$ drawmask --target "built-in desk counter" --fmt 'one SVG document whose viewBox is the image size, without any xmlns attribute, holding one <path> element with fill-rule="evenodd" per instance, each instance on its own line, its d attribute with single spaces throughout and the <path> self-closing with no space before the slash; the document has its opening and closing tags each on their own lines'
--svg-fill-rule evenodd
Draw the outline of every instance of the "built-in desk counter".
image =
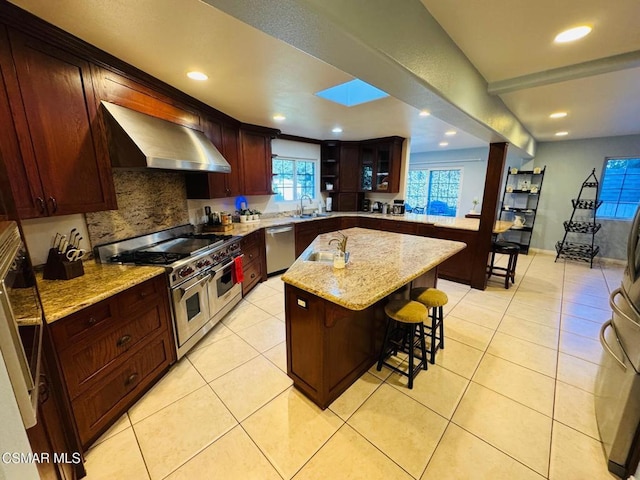
<svg viewBox="0 0 640 480">
<path fill-rule="evenodd" d="M 319 235 L 282 277 L 285 284 L 286 337 L 287 344 L 287 370 L 295 385 L 321 408 L 325 408 L 375 363 L 382 343 L 385 323 L 384 306 L 389 296 L 398 295 L 407 296 L 410 283 L 435 286 L 437 265 L 466 247 L 464 243 L 360 228 L 349 228 L 341 231 L 348 236 L 347 249 L 351 255 L 345 269 L 335 269 L 332 263 L 307 260 L 313 251 L 335 251 L 334 245 L 329 245 L 329 240 L 340 236 L 335 233 Z"/>
</svg>

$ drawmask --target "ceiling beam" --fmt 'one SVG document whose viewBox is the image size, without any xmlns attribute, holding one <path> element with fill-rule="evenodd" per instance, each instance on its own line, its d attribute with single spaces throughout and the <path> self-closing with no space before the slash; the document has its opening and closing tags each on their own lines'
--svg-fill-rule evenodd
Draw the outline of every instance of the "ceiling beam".
<svg viewBox="0 0 640 480">
<path fill-rule="evenodd" d="M 588 77 L 627 69 L 640 68 L 640 51 L 635 51 L 590 61 L 534 73 L 490 83 L 488 87 L 488 93 L 492 95 L 499 95 L 521 90 Z"/>
<path fill-rule="evenodd" d="M 486 81 L 431 15 L 419 0 L 349 0 L 280 0 L 276 2 L 268 0 L 203 0 L 216 8 L 256 28 L 381 89 L 398 99 L 418 109 L 427 109 L 436 117 L 488 143 L 508 142 L 525 156 L 534 156 L 536 143 L 532 136 L 498 97 L 488 94 Z"/>
</svg>

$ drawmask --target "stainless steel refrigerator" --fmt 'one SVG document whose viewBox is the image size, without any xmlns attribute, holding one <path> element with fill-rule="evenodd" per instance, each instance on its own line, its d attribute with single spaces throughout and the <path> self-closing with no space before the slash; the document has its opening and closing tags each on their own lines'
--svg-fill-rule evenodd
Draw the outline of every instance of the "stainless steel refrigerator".
<svg viewBox="0 0 640 480">
<path fill-rule="evenodd" d="M 635 472 L 640 458 L 640 207 L 636 213 L 628 239 L 627 254 L 627 262 L 621 286 L 611 294 L 610 303 L 612 310 L 612 319 L 604 323 L 600 332 L 600 341 L 603 347 L 603 351 L 596 380 L 595 404 L 598 427 L 608 463 L 608 470 L 624 479 Z"/>
</svg>

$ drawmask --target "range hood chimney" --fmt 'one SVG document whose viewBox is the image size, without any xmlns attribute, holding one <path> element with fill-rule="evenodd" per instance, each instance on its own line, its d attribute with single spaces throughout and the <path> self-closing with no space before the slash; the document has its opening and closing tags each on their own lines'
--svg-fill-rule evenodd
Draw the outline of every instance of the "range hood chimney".
<svg viewBox="0 0 640 480">
<path fill-rule="evenodd" d="M 202 132 L 111 103 L 102 100 L 108 132 L 109 151 L 113 167 L 134 168 L 150 168 L 188 171 L 230 173 L 231 167 L 213 144 Z"/>
</svg>

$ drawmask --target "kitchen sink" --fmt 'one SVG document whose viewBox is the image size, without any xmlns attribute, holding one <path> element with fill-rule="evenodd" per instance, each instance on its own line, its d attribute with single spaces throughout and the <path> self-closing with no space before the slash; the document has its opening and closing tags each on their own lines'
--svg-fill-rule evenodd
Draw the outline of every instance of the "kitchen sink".
<svg viewBox="0 0 640 480">
<path fill-rule="evenodd" d="M 331 251 L 312 251 L 305 259 L 305 261 L 321 262 L 328 263 L 333 263 L 334 255 L 335 252 Z M 345 263 L 349 263 L 349 251 L 345 255 Z"/>
<path fill-rule="evenodd" d="M 333 263 L 334 252 L 322 251 L 314 251 L 304 260 L 308 261 L 323 262 Z"/>
</svg>

